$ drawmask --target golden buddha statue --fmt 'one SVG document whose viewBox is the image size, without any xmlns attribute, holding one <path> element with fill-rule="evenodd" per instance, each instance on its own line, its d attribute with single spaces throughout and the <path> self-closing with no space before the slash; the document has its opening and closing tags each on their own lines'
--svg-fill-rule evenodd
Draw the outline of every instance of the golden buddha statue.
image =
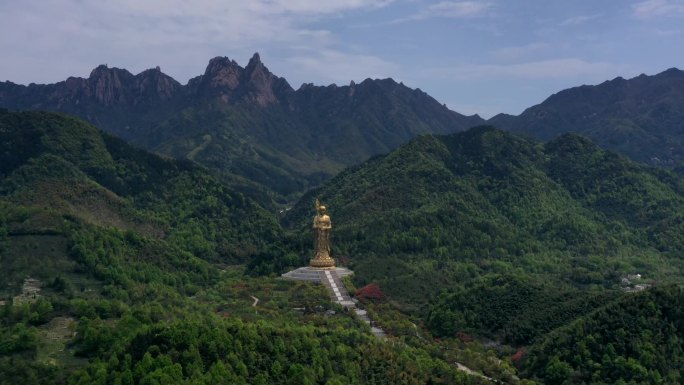
<svg viewBox="0 0 684 385">
<path fill-rule="evenodd" d="M 310 261 L 310 266 L 318 268 L 335 268 L 335 263 L 330 255 L 330 239 L 332 226 L 330 217 L 327 215 L 325 206 L 320 204 L 319 200 L 316 198 L 315 205 L 317 213 L 313 220 L 314 238 L 314 257 Z"/>
</svg>

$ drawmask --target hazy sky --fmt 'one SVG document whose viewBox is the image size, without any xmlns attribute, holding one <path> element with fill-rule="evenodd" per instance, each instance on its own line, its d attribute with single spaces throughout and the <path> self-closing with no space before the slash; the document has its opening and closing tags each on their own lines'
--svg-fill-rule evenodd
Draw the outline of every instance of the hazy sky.
<svg viewBox="0 0 684 385">
<path fill-rule="evenodd" d="M 182 83 L 203 72 L 210 57 L 227 56 L 244 66 L 254 52 L 259 52 L 264 63 L 275 74 L 286 78 L 294 88 L 309 82 L 321 85 L 388 77 L 423 90 L 456 111 L 489 117 L 498 112 L 517 114 L 562 89 L 583 84 L 595 84 L 619 76 L 628 78 L 644 73 L 651 75 L 672 67 L 684 68 L 684 0 L 502 0 L 474 1 L 366 0 L 241 0 L 0 0 L 0 81 L 51 83 L 73 76 L 87 77 L 94 66 L 106 64 L 136 73 L 155 66 Z"/>
</svg>

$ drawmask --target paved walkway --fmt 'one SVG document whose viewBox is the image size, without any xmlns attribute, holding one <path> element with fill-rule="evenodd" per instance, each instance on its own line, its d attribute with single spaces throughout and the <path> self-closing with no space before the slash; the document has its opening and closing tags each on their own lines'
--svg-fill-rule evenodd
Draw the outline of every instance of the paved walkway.
<svg viewBox="0 0 684 385">
<path fill-rule="evenodd" d="M 354 303 L 336 271 L 325 270 L 323 274 L 323 278 L 321 283 L 327 288 L 331 296 L 332 301 L 337 303 L 345 307 L 354 307 Z"/>
<path fill-rule="evenodd" d="M 357 302 L 351 298 L 347 290 L 341 280 L 342 277 L 353 274 L 350 270 L 342 268 L 338 268 L 327 270 L 308 267 L 303 267 L 281 275 L 285 278 L 290 279 L 311 281 L 323 284 L 328 289 L 332 301 L 354 312 L 363 321 L 370 326 L 373 334 L 379 338 L 384 338 L 388 335 L 370 319 L 366 311 L 357 307 Z"/>
<path fill-rule="evenodd" d="M 359 318 L 371 327 L 371 330 L 374 335 L 379 338 L 385 338 L 387 335 L 381 328 L 377 327 L 373 321 L 368 316 L 367 311 L 356 307 L 356 302 L 352 300 L 340 278 L 335 271 L 325 270 L 325 280 L 323 280 L 323 284 L 327 287 L 331 295 L 332 300 L 350 310 L 353 310 Z"/>
<path fill-rule="evenodd" d="M 371 331 L 375 336 L 379 338 L 383 338 L 387 337 L 387 334 L 372 321 L 369 317 L 366 310 L 355 308 L 354 310 L 359 318 L 366 323 L 371 326 Z"/>
</svg>

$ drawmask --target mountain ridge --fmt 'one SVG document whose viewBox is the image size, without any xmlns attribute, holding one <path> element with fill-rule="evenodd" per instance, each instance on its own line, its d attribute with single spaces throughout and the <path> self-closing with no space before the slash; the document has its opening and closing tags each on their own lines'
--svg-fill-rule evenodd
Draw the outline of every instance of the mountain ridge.
<svg viewBox="0 0 684 385">
<path fill-rule="evenodd" d="M 640 162 L 672 167 L 683 161 L 684 147 L 684 107 L 684 72 L 674 67 L 650 76 L 643 74 L 630 79 L 619 77 L 605 81 L 597 85 L 585 85 L 562 90 L 550 96 L 541 103 L 528 108 L 517 116 L 500 114 L 489 119 L 487 123 L 513 132 L 525 134 L 546 141 L 566 132 L 575 132 L 588 137 L 603 147 L 625 154 Z"/>
<path fill-rule="evenodd" d="M 677 169 L 684 160 L 684 137 L 681 123 L 684 119 L 684 72 L 673 67 L 654 76 L 641 75 L 631 79 L 617 77 L 594 86 L 585 85 L 560 91 L 517 116 L 500 114 L 486 121 L 477 115 L 466 116 L 450 110 L 419 89 L 411 89 L 391 79 L 369 79 L 344 85 L 317 86 L 306 82 L 295 90 L 286 80 L 271 73 L 256 52 L 244 68 L 228 57 L 216 57 L 210 60 L 203 73 L 182 85 L 156 67 L 134 75 L 126 70 L 102 65 L 95 68 L 87 79 L 72 77 L 56 84 L 20 86 L 10 82 L 0 83 L 0 106 L 11 109 L 44 109 L 76 115 L 135 145 L 162 155 L 195 161 L 242 185 L 244 191 L 259 199 L 262 204 L 272 207 L 291 204 L 305 191 L 352 165 L 360 163 L 375 155 L 386 153 L 421 134 L 449 134 L 485 123 L 547 141 L 567 132 L 575 132 L 590 138 L 604 148 L 619 152 L 641 162 Z"/>
<path fill-rule="evenodd" d="M 123 69 L 98 66 L 87 79 L 73 78 L 56 84 L 21 86 L 8 82 L 0 83 L 0 106 L 14 110 L 27 109 L 42 109 L 75 115 L 142 148 L 180 159 L 190 159 L 218 172 L 228 179 L 243 179 L 254 185 L 244 191 L 271 191 L 275 200 L 282 203 L 291 201 L 308 188 L 314 186 L 350 165 L 361 162 L 374 155 L 386 152 L 420 134 L 456 132 L 484 122 L 479 116 L 465 116 L 450 110 L 422 91 L 411 89 L 391 79 L 367 80 L 345 86 L 316 86 L 305 84 L 295 91 L 285 79 L 271 73 L 256 53 L 244 68 L 228 57 L 216 57 L 210 60 L 203 74 L 182 85 L 155 68 L 135 75 Z"/>
</svg>

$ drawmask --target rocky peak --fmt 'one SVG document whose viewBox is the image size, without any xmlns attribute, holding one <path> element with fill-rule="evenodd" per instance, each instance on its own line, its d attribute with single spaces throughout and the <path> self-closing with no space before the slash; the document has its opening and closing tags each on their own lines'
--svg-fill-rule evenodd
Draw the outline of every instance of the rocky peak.
<svg viewBox="0 0 684 385">
<path fill-rule="evenodd" d="M 261 61 L 258 53 L 255 53 L 251 59 L 249 60 L 248 64 L 245 68 L 245 76 L 247 80 L 258 79 L 271 79 L 275 77 L 265 66 Z"/>
<path fill-rule="evenodd" d="M 160 71 L 162 70 L 158 66 L 153 69 L 146 70 L 135 76 L 136 80 L 135 85 L 135 91 L 138 97 L 158 99 L 166 100 L 174 97 L 182 87 L 177 81 Z"/>
<path fill-rule="evenodd" d="M 124 69 L 120 69 L 115 67 L 110 68 L 105 64 L 101 64 L 91 71 L 88 79 L 92 81 L 97 81 L 101 79 L 115 79 L 121 81 L 127 81 L 135 77 L 130 72 Z"/>
<path fill-rule="evenodd" d="M 87 88 L 87 80 L 79 77 L 68 77 L 64 83 L 64 93 L 67 94 L 72 95 L 83 90 L 83 89 Z"/>
<path fill-rule="evenodd" d="M 109 67 L 105 64 L 101 64 L 92 70 L 89 76 L 89 79 L 94 79 L 100 77 L 109 72 Z"/>
<path fill-rule="evenodd" d="M 226 88 L 230 90 L 234 90 L 238 88 L 244 70 L 234 61 L 226 57 L 216 57 L 211 59 L 202 78 L 202 83 L 211 88 Z"/>
<path fill-rule="evenodd" d="M 88 80 L 90 95 L 92 95 L 98 103 L 108 106 L 119 104 L 124 104 L 127 102 L 126 93 L 126 87 L 135 77 L 127 70 L 115 68 L 108 68 L 107 65 L 100 65 L 91 72 Z"/>
<path fill-rule="evenodd" d="M 281 88 L 283 80 L 272 74 L 264 65 L 261 61 L 259 53 L 255 53 L 245 68 L 244 77 L 246 89 L 245 93 L 248 99 L 255 102 L 260 106 L 264 106 L 275 103 L 278 101 L 274 88 Z"/>
<path fill-rule="evenodd" d="M 353 97 L 355 93 L 356 88 L 356 84 L 352 79 L 349 84 L 347 96 L 349 97 Z"/>
<path fill-rule="evenodd" d="M 261 63 L 260 54 L 257 52 L 256 51 L 250 59 L 246 68 L 261 66 L 262 67 L 264 66 L 262 62 Z"/>
<path fill-rule="evenodd" d="M 261 61 L 259 53 L 255 53 L 245 68 L 240 67 L 235 61 L 225 57 L 216 57 L 211 59 L 203 75 L 190 80 L 188 84 L 190 92 L 197 93 L 206 97 L 217 97 L 224 103 L 236 103 L 243 102 L 254 103 L 260 106 L 265 106 L 279 102 L 279 96 L 294 91 L 285 80 L 274 75 L 267 69 Z"/>
</svg>

